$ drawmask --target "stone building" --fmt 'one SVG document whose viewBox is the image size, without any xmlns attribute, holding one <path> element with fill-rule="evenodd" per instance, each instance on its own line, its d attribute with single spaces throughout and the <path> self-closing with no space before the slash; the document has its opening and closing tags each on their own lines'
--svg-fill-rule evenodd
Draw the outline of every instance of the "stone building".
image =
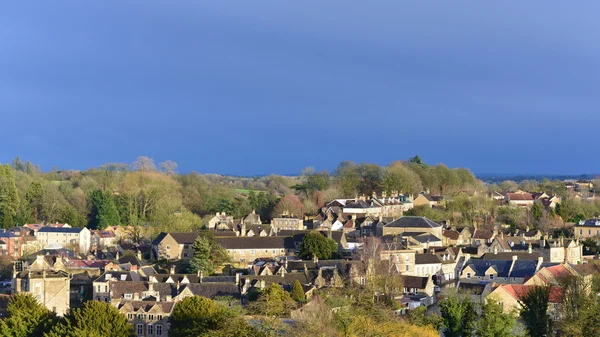
<svg viewBox="0 0 600 337">
<path fill-rule="evenodd" d="M 70 308 L 70 278 L 67 272 L 56 270 L 32 270 L 28 270 L 17 272 L 13 275 L 12 290 L 13 294 L 24 293 L 32 294 L 36 298 L 40 304 L 53 311 L 59 316 L 64 316 Z"/>
</svg>

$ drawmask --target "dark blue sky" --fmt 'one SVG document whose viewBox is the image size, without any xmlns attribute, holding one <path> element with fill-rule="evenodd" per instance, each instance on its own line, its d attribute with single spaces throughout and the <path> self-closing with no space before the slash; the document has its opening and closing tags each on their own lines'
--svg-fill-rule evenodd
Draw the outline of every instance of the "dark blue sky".
<svg viewBox="0 0 600 337">
<path fill-rule="evenodd" d="M 44 170 L 53 167 L 82 169 L 108 162 L 132 162 L 138 155 L 179 162 L 180 170 L 237 174 L 294 173 L 307 166 L 332 170 L 342 159 L 383 164 L 420 154 L 427 162 L 468 167 L 477 173 L 600 173 L 597 134 L 600 118 L 600 25 L 597 21 L 600 5 L 597 1 L 582 1 L 551 5 L 546 1 L 497 2 L 481 1 L 272 1 L 102 1 L 11 1 L 0 5 L 0 163 L 19 155 L 41 165 Z"/>
</svg>

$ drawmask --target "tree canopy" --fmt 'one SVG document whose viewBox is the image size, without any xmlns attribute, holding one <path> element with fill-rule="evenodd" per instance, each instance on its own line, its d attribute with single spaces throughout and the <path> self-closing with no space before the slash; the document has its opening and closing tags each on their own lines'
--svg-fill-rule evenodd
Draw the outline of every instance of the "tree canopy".
<svg viewBox="0 0 600 337">
<path fill-rule="evenodd" d="M 332 257 L 334 253 L 336 253 L 338 249 L 337 244 L 334 240 L 324 236 L 318 231 L 312 231 L 304 235 L 300 244 L 300 256 L 305 259 L 311 259 L 314 257 L 321 259 L 328 259 Z"/>
<path fill-rule="evenodd" d="M 84 303 L 82 307 L 78 308 L 72 308 L 64 318 L 59 321 L 47 335 L 47 337 L 70 337 L 87 336 L 110 337 L 126 337 L 133 336 L 133 327 L 129 322 L 126 316 L 122 314 L 114 307 L 109 303 L 91 300 Z"/>
</svg>

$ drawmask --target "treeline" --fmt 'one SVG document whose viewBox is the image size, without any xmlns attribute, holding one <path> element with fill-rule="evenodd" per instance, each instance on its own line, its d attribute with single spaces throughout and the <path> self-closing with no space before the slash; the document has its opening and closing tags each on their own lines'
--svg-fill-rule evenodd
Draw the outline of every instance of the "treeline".
<svg viewBox="0 0 600 337">
<path fill-rule="evenodd" d="M 37 166 L 18 157 L 10 164 L 2 164 L 0 172 L 0 224 L 5 228 L 28 223 L 67 223 L 77 227 L 87 226 L 93 229 L 101 229 L 111 225 L 130 225 L 150 235 L 162 230 L 181 231 L 197 230 L 206 224 L 206 219 L 218 212 L 224 212 L 237 218 L 241 218 L 254 210 L 261 215 L 263 221 L 284 214 L 292 214 L 298 216 L 316 214 L 325 203 L 335 198 L 369 195 L 373 192 L 396 191 L 411 194 L 427 191 L 437 194 L 445 194 L 468 189 L 478 189 L 482 186 L 467 169 L 451 169 L 441 164 L 431 166 L 426 164 L 417 156 L 409 161 L 392 163 L 388 167 L 362 163 L 342 162 L 332 174 L 326 171 L 318 172 L 309 167 L 296 177 L 271 175 L 266 177 L 235 177 L 210 174 L 206 175 L 195 173 L 177 174 L 177 164 L 170 160 L 156 165 L 151 158 L 141 157 L 131 164 L 108 164 L 83 171 L 53 169 L 49 172 L 41 172 Z"/>
</svg>

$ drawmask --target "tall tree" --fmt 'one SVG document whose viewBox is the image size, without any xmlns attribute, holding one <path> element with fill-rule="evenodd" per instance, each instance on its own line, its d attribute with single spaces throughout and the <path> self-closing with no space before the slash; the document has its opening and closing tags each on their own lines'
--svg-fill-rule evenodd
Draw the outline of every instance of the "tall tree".
<svg viewBox="0 0 600 337">
<path fill-rule="evenodd" d="M 13 168 L 8 164 L 0 165 L 0 216 L 4 228 L 10 228 L 13 224 L 13 219 L 17 213 L 20 205 L 18 192 L 16 187 Z"/>
<path fill-rule="evenodd" d="M 190 261 L 190 265 L 193 271 L 199 271 L 206 275 L 211 275 L 215 273 L 215 269 L 222 266 L 226 263 L 230 262 L 230 258 L 225 249 L 218 244 L 212 232 L 202 232 L 196 239 L 193 246 L 194 254 Z"/>
<path fill-rule="evenodd" d="M 94 229 L 104 229 L 110 226 L 119 225 L 121 221 L 119 212 L 117 208 L 112 194 L 98 189 L 90 192 L 89 200 L 90 204 L 90 227 Z"/>
<path fill-rule="evenodd" d="M 251 303 L 249 307 L 250 311 L 254 313 L 270 317 L 280 317 L 287 314 L 297 306 L 288 292 L 283 289 L 278 283 L 272 283 L 262 290 L 257 301 Z"/>
<path fill-rule="evenodd" d="M 274 216 L 296 216 L 302 218 L 304 214 L 303 204 L 299 198 L 295 195 L 289 194 L 280 199 L 275 206 L 274 211 Z"/>
<path fill-rule="evenodd" d="M 482 315 L 476 325 L 476 335 L 480 337 L 508 337 L 512 336 L 512 330 L 516 324 L 515 316 L 510 313 L 504 313 L 503 306 L 499 303 L 489 299 L 482 307 Z"/>
<path fill-rule="evenodd" d="M 295 280 L 292 287 L 291 296 L 292 299 L 299 303 L 303 303 L 306 302 L 306 296 L 302 286 L 298 280 Z"/>
<path fill-rule="evenodd" d="M 440 311 L 443 319 L 444 333 L 446 337 L 467 337 L 472 335 L 475 327 L 476 317 L 476 312 L 473 304 L 468 297 L 458 296 L 449 296 L 440 303 Z"/>
<path fill-rule="evenodd" d="M 45 336 L 50 337 L 76 337 L 80 336 L 125 337 L 133 336 L 133 327 L 129 322 L 126 316 L 122 314 L 113 306 L 109 303 L 98 301 L 86 301 L 81 308 L 74 308 Z"/>
<path fill-rule="evenodd" d="M 147 172 L 150 171 L 156 171 L 156 167 L 154 163 L 154 160 L 148 157 L 144 156 L 138 156 L 136 160 L 132 165 L 132 168 L 137 171 Z"/>
<path fill-rule="evenodd" d="M 548 286 L 539 286 L 531 289 L 520 302 L 521 306 L 520 316 L 528 332 L 531 337 L 542 337 L 549 336 L 552 332 L 552 320 L 548 313 L 548 305 L 551 288 Z"/>
<path fill-rule="evenodd" d="M 358 188 L 361 182 L 361 176 L 358 170 L 358 166 L 353 162 L 344 161 L 339 164 L 334 174 L 336 179 L 342 190 L 343 196 L 348 197 L 354 197 L 357 192 L 358 192 Z"/>
<path fill-rule="evenodd" d="M 395 162 L 390 164 L 385 173 L 384 184 L 385 188 L 389 191 L 396 190 L 396 191 L 411 194 L 418 194 L 422 189 L 422 184 L 419 175 L 412 170 L 402 162 Z"/>
<path fill-rule="evenodd" d="M 176 162 L 170 160 L 166 160 L 166 161 L 160 163 L 160 166 L 163 172 L 167 174 L 172 175 L 177 173 L 177 169 L 178 165 Z"/>
</svg>

